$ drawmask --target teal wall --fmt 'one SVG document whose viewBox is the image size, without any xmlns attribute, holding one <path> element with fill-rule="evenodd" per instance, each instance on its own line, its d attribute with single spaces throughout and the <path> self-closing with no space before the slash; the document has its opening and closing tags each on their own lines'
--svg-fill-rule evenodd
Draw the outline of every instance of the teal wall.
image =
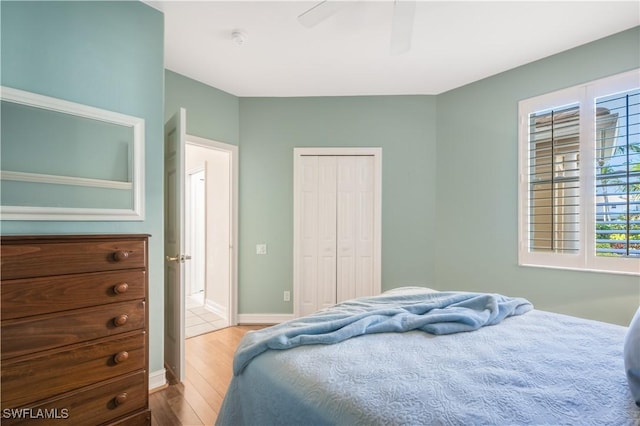
<svg viewBox="0 0 640 426">
<path fill-rule="evenodd" d="M 432 238 L 435 233 L 436 158 L 435 121 L 435 96 L 389 96 L 383 97 L 285 98 L 240 98 L 240 201 L 239 282 L 239 313 L 293 313 L 292 302 L 282 302 L 283 291 L 293 289 L 293 147 L 382 147 L 382 287 L 387 289 L 403 285 L 431 285 L 434 278 L 433 262 L 437 248 Z M 256 243 L 267 243 L 268 256 L 256 256 L 255 249 Z"/>
<path fill-rule="evenodd" d="M 2 234 L 136 233 L 151 233 L 149 257 L 150 307 L 150 371 L 163 369 L 163 170 L 163 93 L 164 87 L 163 14 L 139 2 L 16 2 L 2 1 L 0 5 L 1 19 L 1 81 L 2 85 L 135 116 L 145 119 L 146 150 L 145 157 L 145 186 L 146 220 L 133 222 L 66 222 L 4 221 L 0 223 Z M 59 151 L 61 157 L 73 154 Z"/>
<path fill-rule="evenodd" d="M 439 289 L 481 290 L 528 297 L 538 308 L 627 325 L 640 302 L 640 277 L 524 267 L 517 266 L 518 121 L 518 101 L 541 94 L 640 67 L 640 27 L 615 35 L 439 95 L 437 99 L 437 223 L 436 282 Z"/>
<path fill-rule="evenodd" d="M 237 146 L 239 142 L 239 98 L 235 96 L 168 70 L 165 70 L 165 122 L 181 108 L 185 108 L 187 112 L 187 134 Z"/>
</svg>

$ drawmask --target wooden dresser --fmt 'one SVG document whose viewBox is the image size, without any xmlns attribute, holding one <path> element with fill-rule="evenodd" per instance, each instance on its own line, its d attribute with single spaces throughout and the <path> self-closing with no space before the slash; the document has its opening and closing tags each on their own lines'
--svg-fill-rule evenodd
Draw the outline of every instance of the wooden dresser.
<svg viewBox="0 0 640 426">
<path fill-rule="evenodd" d="M 152 423 L 148 402 L 148 320 L 147 312 L 148 286 L 148 235 L 125 235 L 2 236 L 0 249 L 1 273 L 0 295 L 1 327 L 1 403 L 0 420 L 1 424 L 146 425 Z"/>
</svg>

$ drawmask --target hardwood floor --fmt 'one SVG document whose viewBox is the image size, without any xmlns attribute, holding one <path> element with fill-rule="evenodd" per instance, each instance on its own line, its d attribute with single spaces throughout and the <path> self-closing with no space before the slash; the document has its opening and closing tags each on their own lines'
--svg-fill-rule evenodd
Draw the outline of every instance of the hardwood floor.
<svg viewBox="0 0 640 426">
<path fill-rule="evenodd" d="M 233 355 L 239 342 L 247 331 L 263 328 L 265 326 L 234 326 L 188 339 L 185 346 L 186 358 L 186 378 L 183 383 L 171 384 L 165 389 L 150 394 L 149 402 L 152 413 L 152 425 L 157 426 L 179 426 L 214 425 L 227 388 L 232 376 L 232 365 Z"/>
</svg>

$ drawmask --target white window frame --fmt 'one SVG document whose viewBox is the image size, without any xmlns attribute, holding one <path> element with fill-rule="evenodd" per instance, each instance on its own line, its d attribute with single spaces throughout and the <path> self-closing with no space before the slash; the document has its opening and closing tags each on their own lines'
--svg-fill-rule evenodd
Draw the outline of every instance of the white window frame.
<svg viewBox="0 0 640 426">
<path fill-rule="evenodd" d="M 595 229 L 595 160 L 595 99 L 612 94 L 631 90 L 640 87 L 640 69 L 631 71 L 551 93 L 520 101 L 519 107 L 519 181 L 518 202 L 519 230 L 518 263 L 522 266 L 528 266 L 593 271 L 634 275 L 640 275 L 640 258 L 621 258 L 596 256 Z M 580 110 L 580 214 L 580 247 L 577 254 L 538 252 L 529 252 L 529 223 L 528 219 L 529 209 L 529 115 L 535 112 L 553 108 L 557 108 L 572 104 L 579 104 Z"/>
</svg>

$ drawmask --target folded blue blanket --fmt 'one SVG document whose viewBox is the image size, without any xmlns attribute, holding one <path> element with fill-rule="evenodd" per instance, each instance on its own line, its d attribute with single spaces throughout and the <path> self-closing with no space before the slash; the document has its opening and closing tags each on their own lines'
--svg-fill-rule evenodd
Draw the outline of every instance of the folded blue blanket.
<svg viewBox="0 0 640 426">
<path fill-rule="evenodd" d="M 414 294 L 387 294 L 350 300 L 308 316 L 288 321 L 275 326 L 247 333 L 238 346 L 234 359 L 234 375 L 239 375 L 252 359 L 269 349 L 287 349 L 302 345 L 323 344 L 334 344 L 350 338 L 366 334 L 420 330 L 433 334 L 440 335 L 472 331 L 484 326 L 497 324 L 505 318 L 512 315 L 521 315 L 533 309 L 533 305 L 524 298 L 512 298 L 497 294 L 458 292 L 433 292 Z"/>
</svg>

